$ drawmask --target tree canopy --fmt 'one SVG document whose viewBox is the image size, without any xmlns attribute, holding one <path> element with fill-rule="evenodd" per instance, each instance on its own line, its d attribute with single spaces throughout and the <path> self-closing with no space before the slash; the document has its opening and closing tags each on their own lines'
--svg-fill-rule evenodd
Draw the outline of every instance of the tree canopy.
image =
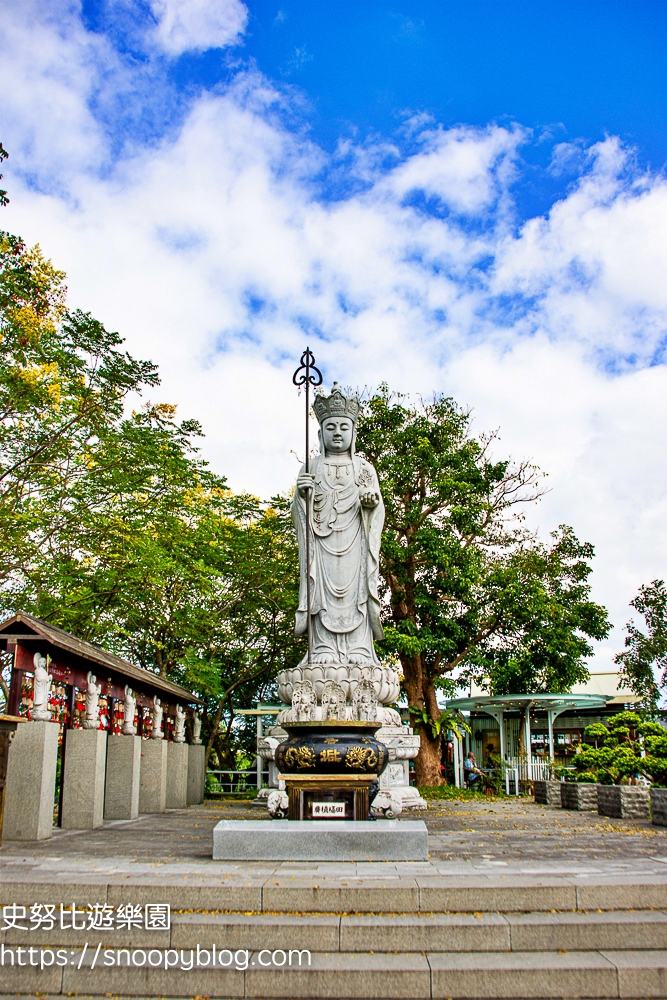
<svg viewBox="0 0 667 1000">
<path fill-rule="evenodd" d="M 204 733 L 220 759 L 234 761 L 230 741 L 235 708 L 269 692 L 277 669 L 301 655 L 292 631 L 297 586 L 296 545 L 283 498 L 266 504 L 253 496 L 233 494 L 223 477 L 214 474 L 197 453 L 197 439 L 202 433 L 196 421 L 177 421 L 174 405 L 146 403 L 139 411 L 127 413 L 127 396 L 157 387 L 159 380 L 154 364 L 137 360 L 122 349 L 122 339 L 85 312 L 67 309 L 65 276 L 19 238 L 0 233 L 0 334 L 3 346 L 0 368 L 0 600 L 4 612 L 24 609 L 193 689 L 205 702 Z"/>
<path fill-rule="evenodd" d="M 631 619 L 626 626 L 625 649 L 615 657 L 615 661 L 620 667 L 619 676 L 637 696 L 643 709 L 651 715 L 655 715 L 662 696 L 667 692 L 667 591 L 664 581 L 656 579 L 649 584 L 641 586 L 638 593 L 629 604 L 644 617 L 647 629 L 644 633 Z"/>
<path fill-rule="evenodd" d="M 400 656 L 408 702 L 421 735 L 421 751 L 416 763 L 418 784 L 432 785 L 440 781 L 440 743 L 438 690 L 452 691 L 454 675 L 460 685 L 475 679 L 492 692 L 565 691 L 588 676 L 585 658 L 592 653 L 591 639 L 603 639 L 609 632 L 606 610 L 590 600 L 589 576 L 593 547 L 578 541 L 572 529 L 564 525 L 552 534 L 550 544 L 539 543 L 523 526 L 521 508 L 538 500 L 543 491 L 541 475 L 534 465 L 494 459 L 495 435 L 476 437 L 471 433 L 470 416 L 451 399 L 439 396 L 428 402 L 412 403 L 383 386 L 364 403 L 357 436 L 357 448 L 377 469 L 387 511 L 380 568 L 385 585 L 385 647 Z"/>
</svg>

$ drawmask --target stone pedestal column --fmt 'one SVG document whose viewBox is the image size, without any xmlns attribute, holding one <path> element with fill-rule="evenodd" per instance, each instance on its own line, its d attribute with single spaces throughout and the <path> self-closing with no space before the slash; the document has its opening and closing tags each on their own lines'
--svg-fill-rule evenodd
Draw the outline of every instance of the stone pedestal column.
<svg viewBox="0 0 667 1000">
<path fill-rule="evenodd" d="M 165 740 L 155 739 L 141 740 L 140 752 L 141 756 L 140 773 L 139 814 L 151 814 L 164 812 L 166 807 L 167 769 L 167 749 L 168 745 Z"/>
<path fill-rule="evenodd" d="M 118 735 L 108 736 L 104 812 L 105 820 L 126 820 L 138 818 L 139 810 L 141 751 L 142 740 L 140 736 Z"/>
<path fill-rule="evenodd" d="M 65 748 L 62 820 L 61 824 L 63 829 L 87 830 L 101 827 L 103 823 L 105 774 L 107 735 L 105 730 L 79 729 L 70 729 L 67 733 Z"/>
<path fill-rule="evenodd" d="M 373 812 L 377 814 L 398 815 L 403 812 L 427 809 L 426 802 L 422 799 L 417 789 L 410 785 L 409 761 L 415 757 L 419 751 L 420 739 L 411 728 L 404 726 L 384 726 L 376 732 L 376 738 L 388 748 L 390 756 L 389 762 L 380 777 L 380 790 L 373 803 Z"/>
<path fill-rule="evenodd" d="M 187 804 L 188 770 L 188 745 L 184 743 L 167 742 L 167 785 L 166 808 L 185 808 Z"/>
<path fill-rule="evenodd" d="M 187 802 L 188 805 L 200 804 L 204 801 L 205 783 L 205 769 L 206 749 L 204 745 L 198 744 L 190 744 L 188 748 Z"/>
<path fill-rule="evenodd" d="M 28 722 L 19 726 L 9 749 L 5 795 L 3 840 L 28 840 L 37 841 L 52 837 L 59 731 L 59 724 L 50 722 Z"/>
</svg>

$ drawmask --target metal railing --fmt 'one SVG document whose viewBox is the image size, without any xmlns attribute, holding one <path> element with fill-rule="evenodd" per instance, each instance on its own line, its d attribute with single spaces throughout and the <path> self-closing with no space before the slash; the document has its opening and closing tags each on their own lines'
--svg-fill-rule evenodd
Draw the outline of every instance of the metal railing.
<svg viewBox="0 0 667 1000">
<path fill-rule="evenodd" d="M 229 794 L 246 792 L 253 789 L 257 790 L 262 787 L 263 782 L 257 770 L 253 768 L 241 770 L 207 770 L 207 791 L 212 794 Z M 265 775 L 268 781 L 268 774 Z"/>
<path fill-rule="evenodd" d="M 513 758 L 506 758 L 506 766 L 513 770 L 518 770 L 519 781 L 549 780 L 552 766 L 551 762 L 542 758 L 532 757 L 530 762 L 524 758 Z"/>
</svg>

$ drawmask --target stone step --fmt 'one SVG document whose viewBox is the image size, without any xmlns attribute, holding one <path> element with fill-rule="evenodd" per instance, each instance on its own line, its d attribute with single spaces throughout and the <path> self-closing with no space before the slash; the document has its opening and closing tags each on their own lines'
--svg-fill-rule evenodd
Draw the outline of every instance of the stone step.
<svg viewBox="0 0 667 1000">
<path fill-rule="evenodd" d="M 114 906 L 130 903 L 142 905 L 149 901 L 167 903 L 174 909 L 203 911 L 313 913 L 475 912 L 562 911 L 576 910 L 661 908 L 667 896 L 667 875 L 592 876 L 587 878 L 515 875 L 501 876 L 427 876 L 347 879 L 343 878 L 267 877 L 208 879 L 194 875 L 187 881 L 137 878 L 127 879 L 101 878 L 88 882 L 81 880 L 58 884 L 33 881 L 5 881 L 0 883 L 0 904 L 62 903 L 66 905 L 104 903 Z"/>
<path fill-rule="evenodd" d="M 605 998 L 667 997 L 667 951 L 610 951 L 574 952 L 398 953 L 312 953 L 309 963 L 263 967 L 254 955 L 246 967 L 180 969 L 93 966 L 90 954 L 79 966 L 79 952 L 67 952 L 68 964 L 63 968 L 55 966 L 46 969 L 2 967 L 2 988 L 10 994 L 27 994 L 83 996 L 184 997 L 198 996 L 236 998 L 309 998 L 313 1000 L 351 1000 L 364 997 L 379 1000 L 490 1000 L 494 998 Z"/>
<path fill-rule="evenodd" d="M 496 913 L 452 914 L 339 915 L 331 914 L 215 914 L 205 913 L 173 914 L 171 930 L 153 931 L 141 929 L 108 931 L 56 929 L 49 931 L 8 929 L 0 938 L 6 946 L 80 948 L 86 943 L 101 941 L 103 948 L 188 948 L 247 949 L 307 949 L 314 952 L 490 952 L 575 950 L 579 951 L 667 949 L 667 913 L 663 911 L 607 911 L 590 913 L 576 912 L 501 914 Z"/>
</svg>

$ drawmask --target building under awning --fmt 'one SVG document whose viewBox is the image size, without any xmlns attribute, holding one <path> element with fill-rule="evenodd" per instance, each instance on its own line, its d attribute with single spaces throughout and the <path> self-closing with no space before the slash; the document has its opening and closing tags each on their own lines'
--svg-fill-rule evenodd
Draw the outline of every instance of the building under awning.
<svg viewBox="0 0 667 1000">
<path fill-rule="evenodd" d="M 593 694 L 532 694 L 528 693 L 499 696 L 483 695 L 448 700 L 445 708 L 458 710 L 476 715 L 485 714 L 494 719 L 499 725 L 500 744 L 500 756 L 504 761 L 508 755 L 505 721 L 509 713 L 520 713 L 524 718 L 524 747 L 531 747 L 531 712 L 545 712 L 548 731 L 549 757 L 553 762 L 554 756 L 554 746 L 553 723 L 558 716 L 566 712 L 600 709 L 612 700 L 612 696 Z"/>
</svg>

